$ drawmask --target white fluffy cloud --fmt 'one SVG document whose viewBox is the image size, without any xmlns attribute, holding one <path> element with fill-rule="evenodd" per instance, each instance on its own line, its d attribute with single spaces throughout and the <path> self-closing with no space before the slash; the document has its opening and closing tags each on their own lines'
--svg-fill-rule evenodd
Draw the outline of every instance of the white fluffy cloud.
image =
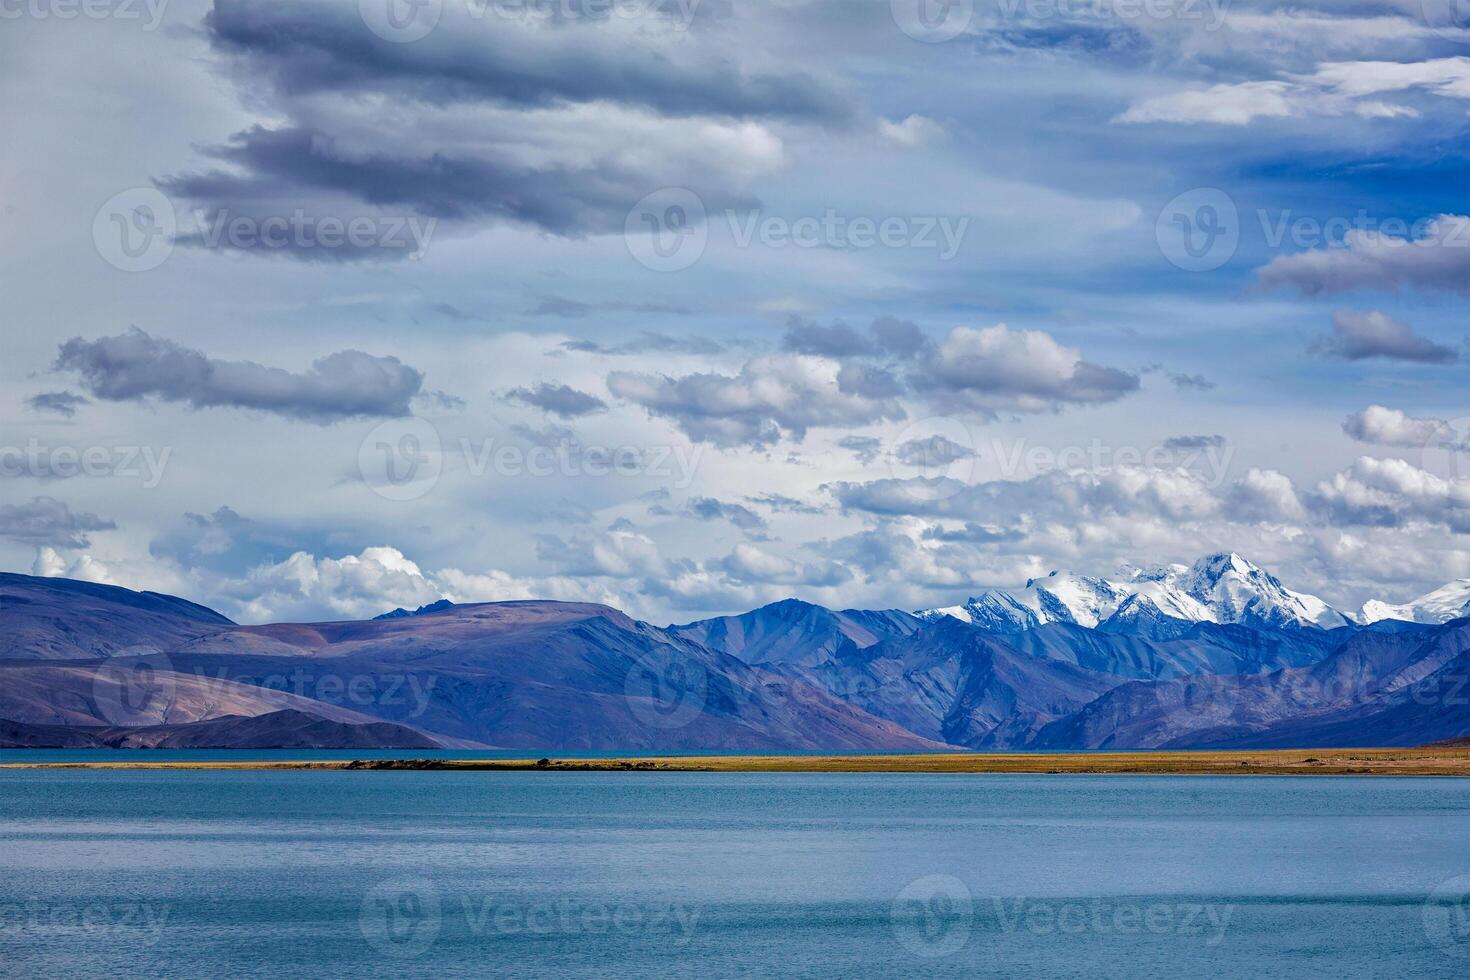
<svg viewBox="0 0 1470 980">
<path fill-rule="evenodd" d="M 1343 422 L 1343 431 L 1355 440 L 1374 445 L 1407 448 L 1424 448 L 1436 446 L 1454 438 L 1453 430 L 1446 420 L 1430 417 L 1413 417 L 1402 411 L 1375 404 L 1351 415 Z"/>
<path fill-rule="evenodd" d="M 1138 376 L 1085 361 L 1080 350 L 1060 344 L 1047 333 L 1037 330 L 1012 330 L 1003 324 L 983 329 L 957 327 L 938 345 L 923 374 L 938 387 L 930 393 L 942 400 L 982 411 L 1009 410 L 1035 412 L 1052 410 L 1064 404 L 1111 402 L 1139 388 Z"/>
<path fill-rule="evenodd" d="M 1459 534 L 1470 533 L 1470 481 L 1445 478 L 1419 468 L 1402 459 L 1381 459 L 1365 456 L 1358 459 L 1353 465 L 1317 487 L 1317 497 L 1334 522 L 1344 526 L 1361 525 L 1383 527 L 1399 527 L 1415 522 L 1441 526 Z"/>
</svg>

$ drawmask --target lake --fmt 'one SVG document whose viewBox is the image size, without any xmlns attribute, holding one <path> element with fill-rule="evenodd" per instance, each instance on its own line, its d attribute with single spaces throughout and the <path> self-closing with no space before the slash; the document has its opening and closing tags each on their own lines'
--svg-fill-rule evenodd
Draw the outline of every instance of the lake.
<svg viewBox="0 0 1470 980">
<path fill-rule="evenodd" d="M 0 772 L 0 973 L 16 976 L 442 976 L 458 974 L 565 977 L 1002 975 L 1464 977 L 1470 956 L 1470 779 L 1024 776 L 849 774 L 15 771 Z"/>
</svg>

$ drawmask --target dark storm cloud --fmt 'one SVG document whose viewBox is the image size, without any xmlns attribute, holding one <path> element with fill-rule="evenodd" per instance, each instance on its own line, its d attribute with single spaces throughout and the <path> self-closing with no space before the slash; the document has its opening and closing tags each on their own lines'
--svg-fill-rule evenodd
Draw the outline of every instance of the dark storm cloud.
<svg viewBox="0 0 1470 980">
<path fill-rule="evenodd" d="M 76 337 L 62 344 L 54 367 L 77 374 L 90 395 L 108 401 L 139 401 L 150 397 L 187 404 L 194 408 L 230 407 L 259 410 L 322 424 L 358 417 L 400 417 L 408 414 L 410 402 L 422 390 L 423 374 L 390 356 L 381 357 L 354 350 L 343 350 L 316 360 L 307 372 L 296 373 L 251 362 L 221 360 L 135 328 L 121 335 L 90 340 Z"/>
</svg>

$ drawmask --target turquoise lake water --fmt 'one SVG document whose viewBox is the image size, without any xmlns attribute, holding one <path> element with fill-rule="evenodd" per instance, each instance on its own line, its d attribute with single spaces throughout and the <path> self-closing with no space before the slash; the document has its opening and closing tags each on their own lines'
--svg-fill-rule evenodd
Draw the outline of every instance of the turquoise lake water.
<svg viewBox="0 0 1470 980">
<path fill-rule="evenodd" d="M 516 976 L 520 977 L 883 976 L 1463 977 L 1470 966 L 1470 779 L 589 773 L 7 771 L 0 774 L 0 973 L 9 976 Z"/>
</svg>

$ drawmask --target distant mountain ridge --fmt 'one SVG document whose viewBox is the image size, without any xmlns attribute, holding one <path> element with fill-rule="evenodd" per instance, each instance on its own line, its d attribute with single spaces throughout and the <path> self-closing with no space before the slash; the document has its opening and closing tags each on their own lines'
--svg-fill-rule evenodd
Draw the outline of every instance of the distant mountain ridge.
<svg viewBox="0 0 1470 980">
<path fill-rule="evenodd" d="M 1395 605 L 1377 600 L 1369 600 L 1363 607 L 1359 616 L 1360 622 L 1369 623 L 1391 620 L 1425 623 L 1439 623 L 1470 616 L 1470 580 L 1462 578 L 1407 603 Z"/>
<path fill-rule="evenodd" d="M 1351 619 L 1232 553 L 1180 565 L 1131 572 L 1120 582 L 1056 571 L 1015 592 L 992 591 L 948 610 L 833 610 L 791 598 L 736 615 L 659 628 L 598 604 L 543 601 L 458 604 L 445 600 L 363 621 L 240 626 L 204 607 L 167 596 L 67 580 L 0 574 L 0 745 L 504 747 L 526 750 L 801 750 L 1080 749 L 1412 745 L 1470 735 L 1470 618 L 1462 618 L 1470 582 L 1459 581 L 1403 606 L 1378 605 Z"/>
<path fill-rule="evenodd" d="M 1188 566 L 1175 565 L 1135 570 L 1125 581 L 1113 581 L 1057 570 L 1043 578 L 1029 580 L 1019 594 L 997 589 L 981 594 L 958 606 L 921 610 L 914 614 L 924 620 L 946 615 L 1001 632 L 1019 632 L 1050 623 L 1068 623 L 1118 632 L 1130 632 L 1129 623 L 1147 622 L 1151 629 L 1173 629 L 1169 622 L 1211 622 L 1272 629 L 1306 627 L 1331 629 L 1354 624 L 1354 619 L 1338 611 L 1318 597 L 1288 589 L 1275 577 L 1234 552 L 1208 555 Z"/>
<path fill-rule="evenodd" d="M 425 615 L 443 611 L 454 607 L 455 603 L 447 599 L 441 599 L 434 602 L 423 605 L 412 611 L 400 607 L 386 613 L 379 615 L 373 618 L 379 621 L 384 620 L 399 619 Z"/>
</svg>

